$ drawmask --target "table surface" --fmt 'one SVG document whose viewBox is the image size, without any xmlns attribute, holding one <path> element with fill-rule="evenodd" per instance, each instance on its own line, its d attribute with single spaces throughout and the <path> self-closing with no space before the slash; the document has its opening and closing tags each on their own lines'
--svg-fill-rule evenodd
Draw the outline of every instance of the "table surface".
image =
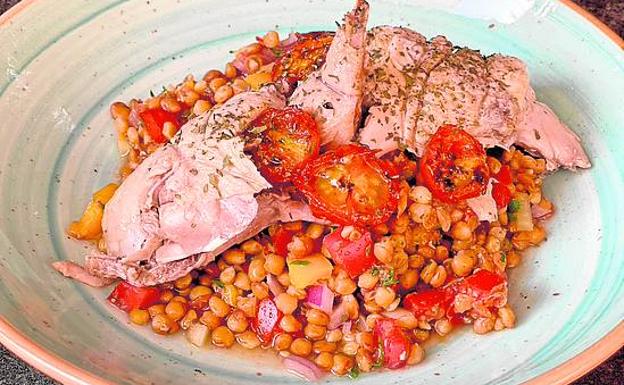
<svg viewBox="0 0 624 385">
<path fill-rule="evenodd" d="M 58 383 L 37 371 L 6 350 L 1 344 L 0 347 L 0 385 L 57 385 Z M 618 385 L 623 383 L 624 369 L 624 347 L 612 357 L 587 375 L 576 381 L 573 385 Z M 574 0 L 615 30 L 620 36 L 624 36 L 624 0 Z M 0 0 L 0 15 L 8 9 L 20 0 Z"/>
</svg>

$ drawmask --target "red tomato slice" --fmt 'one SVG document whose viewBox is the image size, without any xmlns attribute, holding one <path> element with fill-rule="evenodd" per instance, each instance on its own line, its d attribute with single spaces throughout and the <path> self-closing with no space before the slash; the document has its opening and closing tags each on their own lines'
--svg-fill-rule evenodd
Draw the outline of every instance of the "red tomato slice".
<svg viewBox="0 0 624 385">
<path fill-rule="evenodd" d="M 372 252 L 373 244 L 372 236 L 370 232 L 363 232 L 362 236 L 358 239 L 353 241 L 346 239 L 341 236 L 342 228 L 338 228 L 336 231 L 324 237 L 323 241 L 323 245 L 331 255 L 334 262 L 345 270 L 351 278 L 355 278 L 373 266 L 376 260 Z"/>
<path fill-rule="evenodd" d="M 414 314 L 417 318 L 426 320 L 427 321 L 439 319 L 445 316 L 453 300 L 454 296 L 450 291 L 443 289 L 433 289 L 426 291 L 411 293 L 404 297 L 403 302 L 403 306 Z"/>
<path fill-rule="evenodd" d="M 168 139 L 162 134 L 163 127 L 166 122 L 169 122 L 175 125 L 177 130 L 179 126 L 176 114 L 164 110 L 160 108 L 150 109 L 141 112 L 139 115 L 144 124 L 149 136 L 157 143 L 165 143 Z"/>
<path fill-rule="evenodd" d="M 305 80 L 310 73 L 317 69 L 323 64 L 334 34 L 330 32 L 314 32 L 298 35 L 298 40 L 293 44 L 283 48 L 282 52 L 277 52 L 282 55 L 275 63 L 272 72 L 272 77 L 274 81 L 280 78 L 285 78 L 289 83 L 293 84 L 299 81 Z"/>
<path fill-rule="evenodd" d="M 495 201 L 498 208 L 502 208 L 507 206 L 510 202 L 512 197 L 509 189 L 502 183 L 494 183 L 492 187 L 492 196 Z"/>
<path fill-rule="evenodd" d="M 287 245 L 291 242 L 293 237 L 296 232 L 280 227 L 273 235 L 271 238 L 272 243 L 273 243 L 276 254 L 286 257 L 288 254 L 288 250 Z"/>
<path fill-rule="evenodd" d="M 282 314 L 277 308 L 273 300 L 266 298 L 260 302 L 258 306 L 257 317 L 253 320 L 252 324 L 256 333 L 262 342 L 266 344 L 271 343 L 275 333 L 277 332 L 279 322 L 282 316 Z"/>
<path fill-rule="evenodd" d="M 259 138 L 260 142 L 257 149 L 252 155 L 262 174 L 272 183 L 282 183 L 289 182 L 295 173 L 299 171 L 308 160 L 317 156 L 320 148 L 320 134 L 317 124 L 312 115 L 297 108 L 289 107 L 282 110 L 271 108 L 266 110 L 251 123 L 248 133 L 249 136 Z"/>
<path fill-rule="evenodd" d="M 128 312 L 134 309 L 145 309 L 159 301 L 161 293 L 160 289 L 153 287 L 135 287 L 126 282 L 122 281 L 115 288 L 108 297 L 108 301 L 120 309 L 124 311 Z"/>
<path fill-rule="evenodd" d="M 426 145 L 420 163 L 420 177 L 424 185 L 428 187 L 436 198 L 446 203 L 455 203 L 470 198 L 478 196 L 484 193 L 489 179 L 489 171 L 486 161 L 486 154 L 482 145 L 468 133 L 452 125 L 447 125 L 439 128 Z"/>
<path fill-rule="evenodd" d="M 391 163 L 377 158 L 374 151 L 362 146 L 354 144 L 348 144 L 329 151 L 308 162 L 299 175 L 294 178 L 295 184 L 303 194 L 307 197 L 314 215 L 342 225 L 373 226 L 386 222 L 397 208 L 400 186 L 400 181 L 395 177 L 399 174 Z"/>
<path fill-rule="evenodd" d="M 395 320 L 381 318 L 376 321 L 374 329 L 374 336 L 376 344 L 379 348 L 376 354 L 376 359 L 382 362 L 385 367 L 391 369 L 397 369 L 405 366 L 408 358 L 411 346 L 410 341 Z"/>
</svg>

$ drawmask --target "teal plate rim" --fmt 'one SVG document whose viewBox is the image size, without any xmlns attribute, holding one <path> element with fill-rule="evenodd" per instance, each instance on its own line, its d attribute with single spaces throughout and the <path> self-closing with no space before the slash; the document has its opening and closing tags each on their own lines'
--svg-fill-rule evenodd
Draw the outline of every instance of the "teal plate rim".
<svg viewBox="0 0 624 385">
<path fill-rule="evenodd" d="M 66 385 L 116 385 L 106 380 L 72 364 L 37 345 L 0 315 L 0 341 L 4 346 L 26 362 L 47 375 Z M 570 383 L 593 369 L 620 349 L 624 344 L 624 321 L 621 321 L 617 326 L 595 343 L 576 356 L 537 377 L 526 382 L 525 385 L 562 385 Z M 559 0 L 560 3 L 569 8 L 591 24 L 607 38 L 624 50 L 624 40 L 616 33 L 596 17 L 570 0 Z M 0 27 L 10 22 L 13 18 L 33 4 L 36 0 L 22 0 L 2 15 L 0 15 Z"/>
</svg>

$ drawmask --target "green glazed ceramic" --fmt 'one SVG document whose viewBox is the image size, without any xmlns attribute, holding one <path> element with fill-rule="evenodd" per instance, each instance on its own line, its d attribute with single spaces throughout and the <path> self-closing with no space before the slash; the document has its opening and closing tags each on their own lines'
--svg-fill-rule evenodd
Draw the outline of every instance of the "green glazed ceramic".
<svg viewBox="0 0 624 385">
<path fill-rule="evenodd" d="M 64 230 L 80 213 L 93 191 L 112 180 L 118 164 L 115 135 L 108 114 L 109 103 L 147 95 L 164 84 L 176 83 L 188 73 L 199 75 L 209 68 L 223 68 L 232 50 L 275 28 L 281 32 L 331 29 L 354 2 L 325 0 L 131 1 L 40 0 L 23 2 L 0 19 L 0 341 L 34 365 L 67 384 L 288 384 L 302 381 L 285 372 L 273 354 L 209 348 L 196 349 L 180 339 L 158 337 L 146 328 L 134 327 L 104 300 L 108 290 L 94 290 L 62 277 L 49 266 L 54 261 L 67 259 L 81 261 L 84 246 L 65 237 Z M 490 2 L 475 0 L 372 0 L 370 25 L 389 24 L 408 26 L 430 37 L 441 33 L 457 44 L 479 49 L 485 54 L 500 52 L 522 58 L 528 65 L 538 98 L 550 105 L 567 125 L 580 135 L 593 163 L 593 169 L 577 173 L 560 172 L 547 179 L 546 193 L 559 210 L 548 226 L 549 240 L 511 273 L 510 300 L 518 315 L 518 328 L 485 336 L 461 332 L 428 350 L 426 362 L 411 369 L 361 376 L 359 384 L 557 384 L 566 383 L 593 367 L 624 343 L 624 151 L 624 52 L 614 35 L 566 1 L 527 0 Z M 346 382 L 350 380 L 327 377 L 327 382 Z"/>
</svg>

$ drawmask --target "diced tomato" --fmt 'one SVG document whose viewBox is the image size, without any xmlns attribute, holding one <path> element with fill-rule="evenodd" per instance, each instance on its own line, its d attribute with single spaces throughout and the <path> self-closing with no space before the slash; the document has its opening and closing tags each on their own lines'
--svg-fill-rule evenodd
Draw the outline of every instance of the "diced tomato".
<svg viewBox="0 0 624 385">
<path fill-rule="evenodd" d="M 494 177 L 497 181 L 505 185 L 511 185 L 513 181 L 510 167 L 506 165 L 503 165 L 500 170 Z"/>
<path fill-rule="evenodd" d="M 397 369 L 405 366 L 410 352 L 411 345 L 409 340 L 402 329 L 395 320 L 381 318 L 376 321 L 374 329 L 374 337 L 376 345 L 379 347 L 376 353 L 376 359 L 383 364 L 384 367 L 391 369 Z"/>
<path fill-rule="evenodd" d="M 397 209 L 400 186 L 397 169 L 390 162 L 379 159 L 374 151 L 362 146 L 354 144 L 348 144 L 333 149 L 308 162 L 299 175 L 294 180 L 296 186 L 308 199 L 312 212 L 318 217 L 327 219 L 337 224 L 363 226 L 373 226 L 386 222 Z"/>
<path fill-rule="evenodd" d="M 481 270 L 465 278 L 457 280 L 446 286 L 446 289 L 452 291 L 454 296 L 460 294 L 469 296 L 474 299 L 473 307 L 482 309 L 487 308 L 497 308 L 502 306 L 507 303 L 507 282 L 506 277 L 486 270 Z"/>
<path fill-rule="evenodd" d="M 149 109 L 142 112 L 139 115 L 144 124 L 147 131 L 152 140 L 157 143 L 165 143 L 168 139 L 162 134 L 163 127 L 166 122 L 169 122 L 175 125 L 176 129 L 179 129 L 179 124 L 176 114 L 166 111 L 160 108 L 156 108 L 154 109 Z"/>
<path fill-rule="evenodd" d="M 372 250 L 373 246 L 373 240 L 370 232 L 363 232 L 360 238 L 353 241 L 343 238 L 341 234 L 343 227 L 324 237 L 323 241 L 323 245 L 332 257 L 333 261 L 342 268 L 353 278 L 358 276 L 373 266 L 376 260 Z"/>
<path fill-rule="evenodd" d="M 155 287 L 135 287 L 126 282 L 122 281 L 115 288 L 108 297 L 109 302 L 110 302 L 121 310 L 128 312 L 134 309 L 145 309 L 159 301 L 161 293 L 160 289 Z"/>
<path fill-rule="evenodd" d="M 254 330 L 262 342 L 266 344 L 271 343 L 275 334 L 279 329 L 278 325 L 282 317 L 282 313 L 277 308 L 273 300 L 266 298 L 260 302 L 258 306 L 257 317 L 251 322 Z"/>
<path fill-rule="evenodd" d="M 248 258 L 241 266 L 242 271 L 247 274 L 249 270 L 249 267 L 251 262 Z"/>
<path fill-rule="evenodd" d="M 498 208 L 502 208 L 507 206 L 510 202 L 512 197 L 511 193 L 508 187 L 507 187 L 502 183 L 494 183 L 492 187 L 492 196 Z"/>
<path fill-rule="evenodd" d="M 455 282 L 449 285 L 455 293 L 469 294 L 475 298 L 480 299 L 491 294 L 495 288 L 506 283 L 506 278 L 498 274 L 485 270 L 479 270 L 479 271 L 461 280 Z"/>
<path fill-rule="evenodd" d="M 426 320 L 427 321 L 439 319 L 445 316 L 454 298 L 453 293 L 444 289 L 432 289 L 424 291 L 411 293 L 404 297 L 403 301 L 403 305 L 406 309 L 411 311 L 417 318 Z"/>
<path fill-rule="evenodd" d="M 291 230 L 288 230 L 282 227 L 281 227 L 272 235 L 271 240 L 274 246 L 276 254 L 286 257 L 288 254 L 288 245 L 291 241 L 296 232 Z"/>
<path fill-rule="evenodd" d="M 329 32 L 310 32 L 312 33 L 298 34 L 298 40 L 293 44 L 282 48 L 281 57 L 277 59 L 273 67 L 272 74 L 273 81 L 284 77 L 289 83 L 294 84 L 301 80 L 305 80 L 309 74 L 321 66 L 325 60 L 326 54 L 333 39 L 333 33 Z"/>
<path fill-rule="evenodd" d="M 498 173 L 493 176 L 493 177 L 497 182 L 494 183 L 492 189 L 492 196 L 496 203 L 498 208 L 502 208 L 507 206 L 510 202 L 512 197 L 511 192 L 508 186 L 511 185 L 513 181 L 510 167 L 506 165 L 503 165 Z"/>
<path fill-rule="evenodd" d="M 252 152 L 252 156 L 260 171 L 270 183 L 285 183 L 290 181 L 294 174 L 298 172 L 308 160 L 317 156 L 320 148 L 320 133 L 316 122 L 311 114 L 294 107 L 283 109 L 270 108 L 266 110 L 251 123 L 246 136 L 260 140 L 256 150 Z"/>
<path fill-rule="evenodd" d="M 308 322 L 307 323 L 307 318 L 300 313 L 297 312 L 293 314 L 294 318 L 302 325 L 306 325 Z M 305 333 L 303 328 L 300 329 L 290 334 L 294 338 L 305 338 Z"/>
<path fill-rule="evenodd" d="M 461 314 L 455 314 L 450 317 L 450 323 L 454 326 L 460 326 L 464 325 L 468 323 L 465 317 Z"/>
<path fill-rule="evenodd" d="M 465 278 L 461 278 L 454 281 L 441 288 L 411 293 L 404 297 L 403 302 L 404 308 L 411 311 L 417 318 L 429 321 L 441 318 L 445 316 L 458 316 L 451 307 L 457 295 L 460 294 L 468 295 L 481 304 L 485 306 L 496 306 L 502 302 L 506 302 L 506 278 L 500 275 L 484 270 L 479 271 Z"/>
<path fill-rule="evenodd" d="M 431 190 L 433 196 L 444 202 L 454 203 L 481 195 L 485 192 L 489 178 L 489 169 L 486 162 L 486 154 L 482 145 L 473 137 L 463 130 L 451 125 L 446 125 L 439 128 L 426 145 L 420 162 L 419 173 L 422 183 Z"/>
</svg>

